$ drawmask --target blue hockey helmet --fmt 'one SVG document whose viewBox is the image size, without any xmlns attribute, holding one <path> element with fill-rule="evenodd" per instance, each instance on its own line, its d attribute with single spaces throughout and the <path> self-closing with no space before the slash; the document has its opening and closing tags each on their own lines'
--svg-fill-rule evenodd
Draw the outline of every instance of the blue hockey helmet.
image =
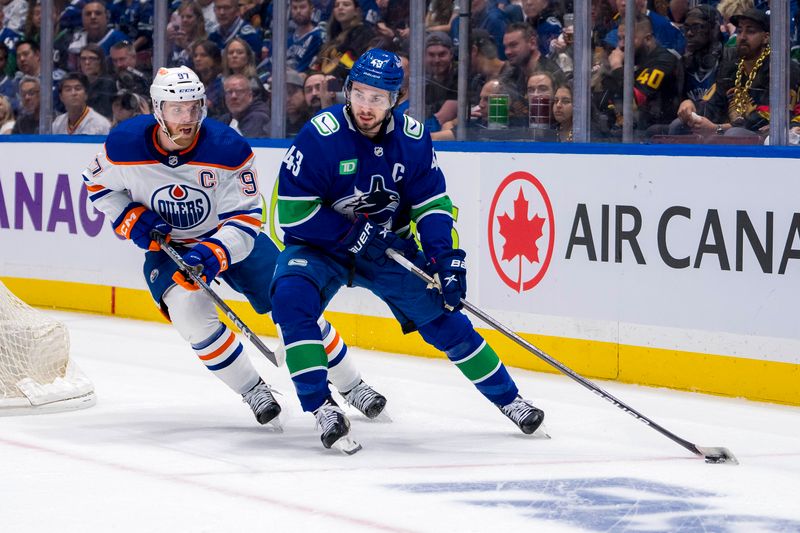
<svg viewBox="0 0 800 533">
<path fill-rule="evenodd" d="M 369 86 L 389 91 L 392 96 L 393 105 L 395 101 L 403 82 L 404 73 L 401 60 L 397 54 L 376 48 L 367 51 L 358 58 L 351 69 L 344 88 L 349 91 L 353 82 L 362 83 Z"/>
</svg>

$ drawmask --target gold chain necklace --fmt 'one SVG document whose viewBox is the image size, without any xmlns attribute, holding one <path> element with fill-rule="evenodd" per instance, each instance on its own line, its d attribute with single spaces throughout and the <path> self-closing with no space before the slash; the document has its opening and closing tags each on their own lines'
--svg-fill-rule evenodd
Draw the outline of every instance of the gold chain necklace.
<svg viewBox="0 0 800 533">
<path fill-rule="evenodd" d="M 749 92 L 756 76 L 763 63 L 769 55 L 771 50 L 768 44 L 764 50 L 756 60 L 751 70 L 745 83 L 742 86 L 742 79 L 744 71 L 744 57 L 739 62 L 735 78 L 735 86 L 733 99 L 731 103 L 731 108 L 739 117 L 743 117 L 751 100 Z"/>
</svg>

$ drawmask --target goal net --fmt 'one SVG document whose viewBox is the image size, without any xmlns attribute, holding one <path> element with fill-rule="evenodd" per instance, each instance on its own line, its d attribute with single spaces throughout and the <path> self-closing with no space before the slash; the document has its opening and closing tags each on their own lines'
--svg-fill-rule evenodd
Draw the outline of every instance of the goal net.
<svg viewBox="0 0 800 533">
<path fill-rule="evenodd" d="M 69 336 L 65 325 L 22 302 L 0 282 L 0 416 L 8 415 L 63 411 L 91 407 L 96 401 L 93 385 L 69 358 Z"/>
</svg>

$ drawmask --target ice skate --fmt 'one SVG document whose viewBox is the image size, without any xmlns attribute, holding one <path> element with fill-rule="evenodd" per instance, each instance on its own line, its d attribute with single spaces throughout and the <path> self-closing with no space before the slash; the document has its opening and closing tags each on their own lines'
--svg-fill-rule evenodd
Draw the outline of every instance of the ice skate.
<svg viewBox="0 0 800 533">
<path fill-rule="evenodd" d="M 347 404 L 356 408 L 369 419 L 376 419 L 383 411 L 387 401 L 385 397 L 376 391 L 362 380 L 354 388 L 347 392 L 342 394 Z"/>
<path fill-rule="evenodd" d="M 523 433 L 530 435 L 535 433 L 545 438 L 550 438 L 542 427 L 540 431 L 544 418 L 544 412 L 536 407 L 529 401 L 518 395 L 512 402 L 504 406 L 499 406 L 500 410 L 513 422 L 518 426 Z"/>
<path fill-rule="evenodd" d="M 258 383 L 252 388 L 242 395 L 243 399 L 251 408 L 259 424 L 266 424 L 271 422 L 276 429 L 282 430 L 278 416 L 281 411 L 281 407 L 275 399 L 269 386 L 260 378 Z"/>
<path fill-rule="evenodd" d="M 333 447 L 348 455 L 352 455 L 361 449 L 361 445 L 352 440 L 349 436 L 350 424 L 343 412 L 330 396 L 314 413 L 316 420 L 318 429 L 321 429 L 321 441 L 324 447 L 329 449 Z"/>
</svg>

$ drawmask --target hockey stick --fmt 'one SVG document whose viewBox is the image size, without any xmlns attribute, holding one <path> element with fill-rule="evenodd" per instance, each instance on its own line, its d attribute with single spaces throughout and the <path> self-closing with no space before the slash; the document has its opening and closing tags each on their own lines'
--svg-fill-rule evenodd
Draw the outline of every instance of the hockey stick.
<svg viewBox="0 0 800 533">
<path fill-rule="evenodd" d="M 670 439 L 696 455 L 703 457 L 707 463 L 723 463 L 738 464 L 738 460 L 726 447 L 704 447 L 698 446 L 676 435 L 637 411 L 601 388 L 589 380 L 583 377 L 553 358 L 506 327 L 466 300 L 461 298 L 461 303 L 464 308 L 524 348 L 594 393 Z M 389 257 L 424 281 L 430 286 L 439 287 L 438 283 L 429 275 L 395 250 L 387 248 L 386 252 Z"/>
<path fill-rule="evenodd" d="M 250 342 L 271 362 L 277 367 L 280 366 L 275 355 L 242 321 L 235 313 L 213 289 L 201 278 L 200 273 L 203 267 L 192 267 L 186 264 L 181 256 L 171 245 L 167 243 L 163 235 L 154 233 L 152 237 L 159 245 L 178 266 L 184 272 L 200 287 L 209 295 L 217 306 L 233 323 Z"/>
</svg>

